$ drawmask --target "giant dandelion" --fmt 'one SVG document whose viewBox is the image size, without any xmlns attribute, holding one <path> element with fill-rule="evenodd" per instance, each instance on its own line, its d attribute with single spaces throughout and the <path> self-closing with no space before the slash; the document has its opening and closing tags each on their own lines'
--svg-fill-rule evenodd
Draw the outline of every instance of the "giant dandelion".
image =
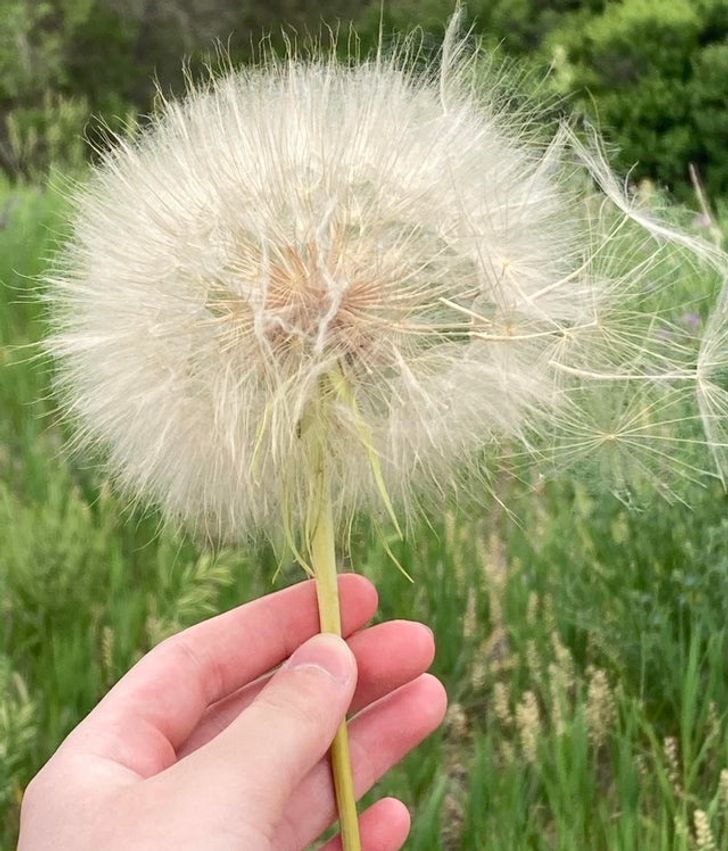
<svg viewBox="0 0 728 851">
<path fill-rule="evenodd" d="M 159 506 L 166 517 L 212 539 L 242 542 L 263 536 L 285 546 L 318 582 L 321 630 L 339 632 L 335 544 L 358 514 L 373 514 L 398 524 L 455 492 L 488 495 L 488 476 L 506 452 L 546 461 L 589 462 L 618 479 L 646 470 L 669 491 L 674 475 L 696 479 L 706 466 L 696 455 L 712 450 L 724 475 L 727 393 L 725 377 L 726 299 L 706 324 L 703 348 L 674 312 L 675 252 L 692 254 L 721 272 L 726 266 L 722 253 L 656 220 L 618 186 L 596 141 L 584 146 L 566 126 L 544 141 L 530 113 L 510 110 L 479 65 L 477 51 L 466 52 L 453 20 L 438 61 L 423 64 L 411 39 L 390 54 L 352 63 L 320 48 L 231 72 L 164 106 L 143 132 L 114 146 L 77 194 L 73 233 L 48 283 L 54 332 L 47 345 L 58 361 L 57 384 L 82 441 L 102 450 L 116 479 L 127 492 Z M 331 747 L 344 846 L 349 851 L 360 847 L 345 725 Z"/>
</svg>

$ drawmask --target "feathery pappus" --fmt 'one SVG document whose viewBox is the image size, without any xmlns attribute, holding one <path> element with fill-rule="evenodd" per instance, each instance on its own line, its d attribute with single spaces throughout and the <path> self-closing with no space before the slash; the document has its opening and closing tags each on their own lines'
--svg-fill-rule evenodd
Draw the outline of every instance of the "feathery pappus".
<svg viewBox="0 0 728 851">
<path fill-rule="evenodd" d="M 72 237 L 48 283 L 54 333 L 47 345 L 58 361 L 58 385 L 83 438 L 102 448 L 120 484 L 160 506 L 167 516 L 217 539 L 229 540 L 305 523 L 311 476 L 324 441 L 335 518 L 342 522 L 360 511 L 408 511 L 443 499 L 487 461 L 519 446 L 539 459 L 605 459 L 606 466 L 697 476 L 704 462 L 676 460 L 679 447 L 713 449 L 725 474 L 725 374 L 726 300 L 705 327 L 710 339 L 703 343 L 675 319 L 677 252 L 695 256 L 724 274 L 723 253 L 653 218 L 616 183 L 598 143 L 585 144 L 564 124 L 546 141 L 533 129 L 539 117 L 510 110 L 452 23 L 437 61 L 422 64 L 410 40 L 387 56 L 349 63 L 324 48 L 235 70 L 167 104 L 136 138 L 118 142 L 78 194 Z"/>
</svg>

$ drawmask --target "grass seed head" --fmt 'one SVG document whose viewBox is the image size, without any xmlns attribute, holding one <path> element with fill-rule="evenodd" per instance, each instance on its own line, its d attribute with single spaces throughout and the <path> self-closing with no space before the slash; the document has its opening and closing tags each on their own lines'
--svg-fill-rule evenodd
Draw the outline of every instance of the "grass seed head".
<svg viewBox="0 0 728 851">
<path fill-rule="evenodd" d="M 586 708 L 586 719 L 590 741 L 595 750 L 599 749 L 605 742 L 612 732 L 616 719 L 617 713 L 613 694 L 605 670 L 594 668 L 589 673 L 589 679 Z"/>
<path fill-rule="evenodd" d="M 494 686 L 493 697 L 493 709 L 496 716 L 502 727 L 506 729 L 512 725 L 513 721 L 513 716 L 510 705 L 510 693 L 507 685 L 503 682 L 497 681 Z"/>
<path fill-rule="evenodd" d="M 536 764 L 538 760 L 538 749 L 542 731 L 540 712 L 537 699 L 533 691 L 529 690 L 524 693 L 521 702 L 517 703 L 515 716 L 523 755 L 529 763 Z"/>
<path fill-rule="evenodd" d="M 704 810 L 696 809 L 694 813 L 695 838 L 697 851 L 717 851 L 717 845 L 711 829 L 710 822 L 707 814 Z"/>
</svg>

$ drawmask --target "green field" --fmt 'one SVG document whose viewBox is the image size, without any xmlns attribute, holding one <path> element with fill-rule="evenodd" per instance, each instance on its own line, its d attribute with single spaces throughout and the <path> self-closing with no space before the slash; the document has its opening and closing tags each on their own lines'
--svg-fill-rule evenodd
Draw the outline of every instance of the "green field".
<svg viewBox="0 0 728 851">
<path fill-rule="evenodd" d="M 683 504 L 594 492 L 564 480 L 533 491 L 505 479 L 497 485 L 517 519 L 498 509 L 465 518 L 452 508 L 439 523 L 388 543 L 415 580 L 411 585 L 385 553 L 385 542 L 360 534 L 352 555 L 353 569 L 368 573 L 379 587 L 382 618 L 419 618 L 433 627 L 439 645 L 435 671 L 446 684 L 452 704 L 447 724 L 378 787 L 377 794 L 396 793 L 413 809 L 414 827 L 407 848 L 418 851 L 441 849 L 667 851 L 728 848 L 728 499 L 716 484 L 682 491 Z M 0 592 L 3 642 L 0 651 L 0 848 L 13 849 L 22 789 L 63 737 L 141 654 L 170 632 L 270 590 L 276 565 L 269 553 L 201 552 L 194 544 L 159 529 L 158 517 L 132 513 L 87 460 L 68 457 L 49 390 L 49 365 L 32 345 L 43 335 L 42 312 L 33 291 L 63 223 L 64 204 L 52 190 L 0 188 L 0 549 Z M 276 583 L 297 581 L 301 573 L 291 566 Z"/>
</svg>

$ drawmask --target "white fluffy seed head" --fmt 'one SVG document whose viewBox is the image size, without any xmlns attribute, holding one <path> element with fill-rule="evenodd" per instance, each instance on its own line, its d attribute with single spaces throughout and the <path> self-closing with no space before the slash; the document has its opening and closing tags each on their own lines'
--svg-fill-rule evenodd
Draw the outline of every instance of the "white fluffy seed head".
<svg viewBox="0 0 728 851">
<path fill-rule="evenodd" d="M 495 98 L 485 99 L 451 27 L 439 71 L 419 70 L 406 53 L 352 65 L 323 52 L 236 71 L 164 108 L 148 130 L 109 154 L 78 197 L 73 236 L 49 285 L 55 331 L 48 345 L 59 360 L 59 385 L 84 437 L 106 448 L 109 465 L 126 488 L 161 505 L 166 514 L 224 540 L 301 523 L 322 440 L 338 518 L 391 501 L 405 508 L 445 496 L 486 453 L 551 437 L 551 447 L 589 427 L 583 404 L 593 384 L 599 398 L 610 383 L 659 395 L 674 376 L 685 387 L 695 375 L 653 331 L 658 318 L 635 320 L 645 287 L 661 279 L 649 227 L 629 258 L 620 231 L 634 228 L 635 212 L 611 185 L 585 199 L 574 176 L 576 159 L 589 159 L 566 128 L 548 145 L 535 142 L 528 126 L 503 114 Z M 654 342 L 636 338 L 635 327 L 648 328 Z"/>
</svg>

